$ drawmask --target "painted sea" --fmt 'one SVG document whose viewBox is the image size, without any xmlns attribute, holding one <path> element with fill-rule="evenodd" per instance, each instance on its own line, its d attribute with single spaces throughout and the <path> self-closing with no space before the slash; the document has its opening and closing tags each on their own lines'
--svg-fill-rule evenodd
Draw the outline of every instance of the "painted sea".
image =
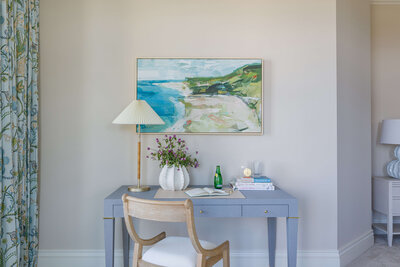
<svg viewBox="0 0 400 267">
<path fill-rule="evenodd" d="M 180 91 L 176 89 L 168 87 L 168 84 L 172 84 L 184 82 L 177 80 L 151 80 L 149 81 L 138 81 L 137 86 L 138 100 L 146 100 L 147 102 L 163 120 L 166 123 L 163 125 L 145 125 L 141 126 L 143 132 L 163 132 L 167 129 L 174 125 L 178 120 L 183 118 L 185 114 L 185 110 L 183 104 L 178 101 L 184 100 L 184 97 Z"/>
<path fill-rule="evenodd" d="M 143 125 L 142 132 L 157 133 L 233 133 L 247 132 L 262 133 L 262 60 L 228 59 L 138 59 L 137 99 L 146 100 L 149 104 L 164 121 L 166 125 Z"/>
</svg>

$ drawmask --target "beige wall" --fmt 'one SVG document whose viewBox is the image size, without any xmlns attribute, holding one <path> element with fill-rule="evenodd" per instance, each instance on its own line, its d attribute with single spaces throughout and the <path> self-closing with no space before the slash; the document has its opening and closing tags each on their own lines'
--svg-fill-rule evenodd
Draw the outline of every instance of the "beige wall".
<svg viewBox="0 0 400 267">
<path fill-rule="evenodd" d="M 135 143 L 136 138 L 131 127 L 112 125 L 110 121 L 133 99 L 134 59 L 139 56 L 234 57 L 262 57 L 265 65 L 264 104 L 265 132 L 264 136 L 185 136 L 190 146 L 199 150 L 201 167 L 190 171 L 193 184 L 210 184 L 215 165 L 220 164 L 225 178 L 232 178 L 237 172 L 237 166 L 249 160 L 262 160 L 267 174 L 280 186 L 298 198 L 300 205 L 299 250 L 314 250 L 337 249 L 336 140 L 336 72 L 335 1 L 305 0 L 271 0 L 171 1 L 153 0 L 83 1 L 41 0 L 41 174 L 40 249 L 103 249 L 102 199 L 122 184 L 132 183 L 136 172 Z M 232 249 L 265 249 L 265 221 L 257 219 L 229 220 L 200 220 L 198 225 L 200 237 L 218 242 L 227 238 L 231 239 Z M 143 171 L 148 184 L 156 184 L 159 170 L 155 162 L 144 161 Z M 279 220 L 278 235 L 278 249 L 284 249 L 284 226 Z M 144 145 L 152 144 L 154 136 L 145 136 Z M 141 231 L 153 231 L 142 226 Z"/>
<path fill-rule="evenodd" d="M 400 5 L 373 5 L 372 8 L 372 87 L 372 146 L 373 164 L 372 173 L 376 176 L 382 176 L 387 175 L 386 170 L 386 164 L 394 158 L 393 153 L 394 145 L 383 145 L 379 144 L 379 132 L 380 124 L 383 119 L 400 119 L 400 113 L 399 101 L 400 97 L 400 69 L 399 65 L 400 59 Z"/>
<path fill-rule="evenodd" d="M 343 248 L 351 242 L 362 237 L 369 236 L 369 247 L 373 244 L 371 225 L 371 136 L 371 95 L 370 72 L 370 5 L 368 0 L 337 0 L 337 51 L 338 87 L 337 91 L 338 99 L 338 188 L 338 247 Z"/>
</svg>

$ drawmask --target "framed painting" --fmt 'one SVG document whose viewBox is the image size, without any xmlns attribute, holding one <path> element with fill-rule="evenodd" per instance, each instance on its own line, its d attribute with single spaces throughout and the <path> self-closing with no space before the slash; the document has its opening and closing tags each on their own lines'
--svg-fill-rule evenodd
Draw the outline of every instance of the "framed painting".
<svg viewBox="0 0 400 267">
<path fill-rule="evenodd" d="M 146 101 L 164 121 L 165 125 L 143 125 L 141 129 L 142 133 L 212 134 L 263 134 L 263 59 L 241 58 L 137 58 L 136 67 L 136 95 L 137 99 Z"/>
</svg>

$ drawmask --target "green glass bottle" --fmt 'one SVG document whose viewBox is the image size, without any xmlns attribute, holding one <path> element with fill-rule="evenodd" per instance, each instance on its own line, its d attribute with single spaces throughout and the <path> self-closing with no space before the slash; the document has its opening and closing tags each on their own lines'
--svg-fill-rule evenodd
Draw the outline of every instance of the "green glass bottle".
<svg viewBox="0 0 400 267">
<path fill-rule="evenodd" d="M 216 168 L 216 172 L 214 178 L 214 187 L 217 189 L 222 189 L 223 182 L 221 173 L 219 164 Z"/>
</svg>

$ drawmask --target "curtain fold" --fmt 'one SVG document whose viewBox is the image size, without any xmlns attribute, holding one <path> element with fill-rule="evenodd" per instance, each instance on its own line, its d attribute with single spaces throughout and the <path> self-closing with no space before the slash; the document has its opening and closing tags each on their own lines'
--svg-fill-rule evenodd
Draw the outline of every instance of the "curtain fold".
<svg viewBox="0 0 400 267">
<path fill-rule="evenodd" d="M 1 71 L 0 84 L 0 178 L 0 197 L 1 201 L 0 214 L 0 267 L 37 266 L 38 234 L 38 207 L 37 203 L 38 183 L 38 113 L 39 105 L 38 82 L 39 60 L 39 0 L 1 0 L 0 11 L 0 67 Z"/>
</svg>

